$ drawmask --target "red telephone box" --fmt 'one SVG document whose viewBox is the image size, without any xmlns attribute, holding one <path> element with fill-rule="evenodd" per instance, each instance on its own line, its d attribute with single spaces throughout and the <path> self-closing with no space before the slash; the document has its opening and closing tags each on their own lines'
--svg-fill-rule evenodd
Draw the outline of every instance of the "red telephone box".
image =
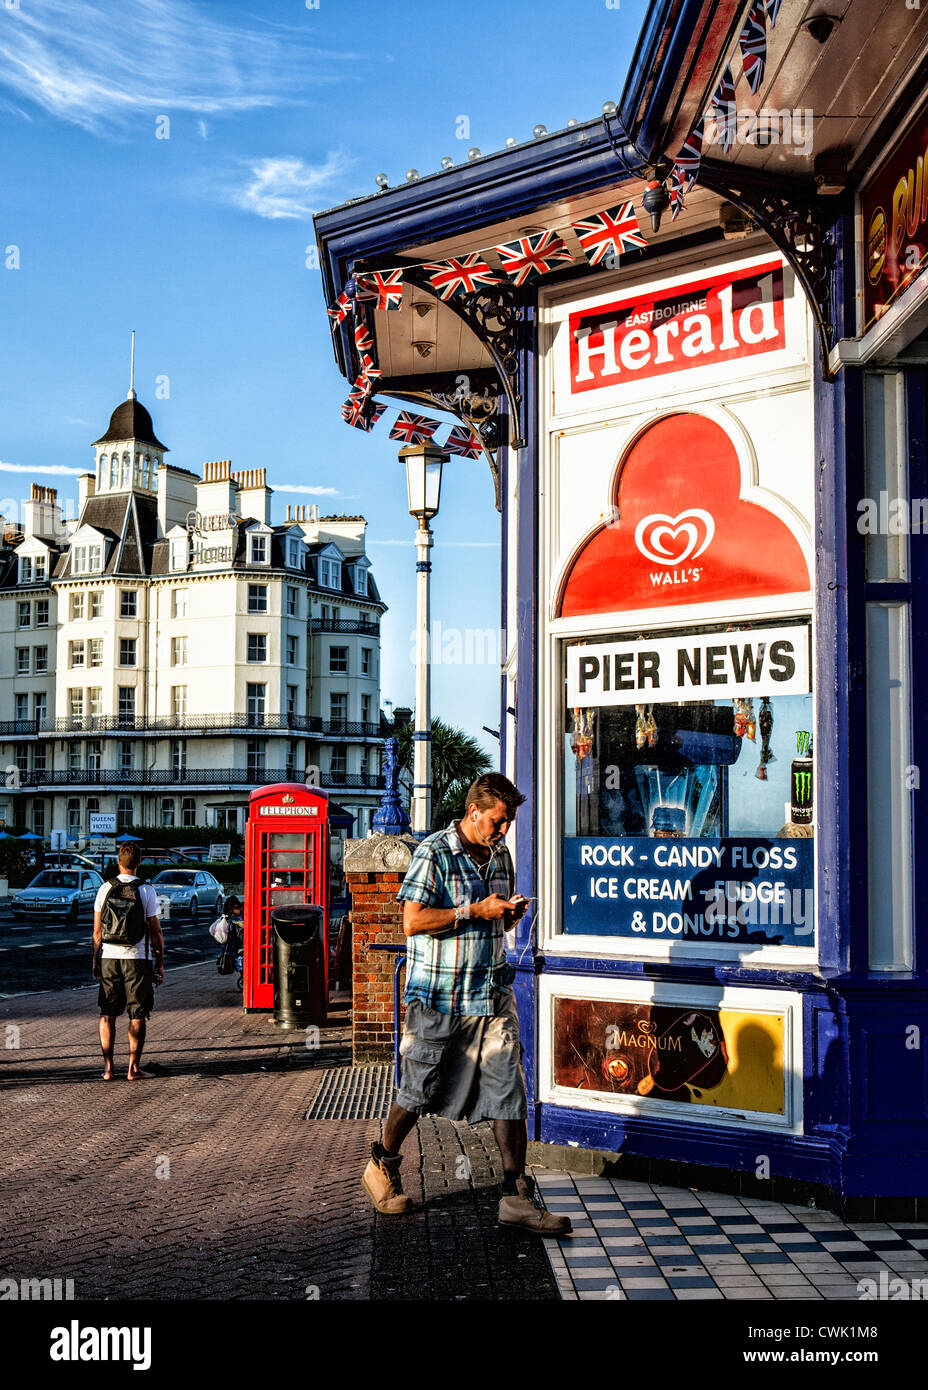
<svg viewBox="0 0 928 1390">
<path fill-rule="evenodd" d="M 273 1009 L 273 938 L 271 928 L 271 912 L 274 907 L 307 902 L 321 906 L 324 916 L 324 951 L 327 997 L 329 913 L 328 898 L 328 794 L 299 783 L 280 783 L 251 792 L 245 842 L 244 959 L 243 1001 L 246 1011 Z"/>
</svg>

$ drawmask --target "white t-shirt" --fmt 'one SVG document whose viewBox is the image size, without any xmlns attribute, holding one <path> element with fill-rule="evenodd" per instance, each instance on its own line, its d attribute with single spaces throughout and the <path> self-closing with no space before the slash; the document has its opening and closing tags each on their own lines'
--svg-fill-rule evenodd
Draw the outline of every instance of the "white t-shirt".
<svg viewBox="0 0 928 1390">
<path fill-rule="evenodd" d="M 142 938 L 135 946 L 124 946 L 104 942 L 102 946 L 102 958 L 143 959 L 151 959 L 151 953 L 148 932 Z M 140 883 L 139 887 L 142 906 L 146 917 L 159 917 L 159 905 L 157 893 L 153 886 L 147 883 Z M 110 884 L 106 881 L 98 891 L 94 903 L 95 913 L 100 911 L 110 888 Z M 120 882 L 128 883 L 136 881 L 136 875 L 119 873 L 117 877 Z"/>
</svg>

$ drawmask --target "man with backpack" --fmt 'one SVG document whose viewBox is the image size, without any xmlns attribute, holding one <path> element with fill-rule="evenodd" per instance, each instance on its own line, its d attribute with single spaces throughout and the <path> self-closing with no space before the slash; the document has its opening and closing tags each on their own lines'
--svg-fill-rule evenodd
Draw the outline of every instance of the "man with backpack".
<svg viewBox="0 0 928 1390">
<path fill-rule="evenodd" d="M 113 1054 L 116 1017 L 128 1011 L 129 1062 L 128 1079 L 147 1079 L 155 1073 L 143 1070 L 140 1064 L 146 1033 L 146 1023 L 154 1004 L 154 983 L 163 983 L 163 935 L 160 927 L 158 897 L 153 886 L 140 880 L 136 873 L 140 858 L 138 845 L 125 842 L 118 850 L 119 873 L 100 887 L 94 904 L 93 977 L 99 980 L 100 1040 L 104 1058 L 103 1080 L 110 1081 L 113 1076 Z"/>
</svg>

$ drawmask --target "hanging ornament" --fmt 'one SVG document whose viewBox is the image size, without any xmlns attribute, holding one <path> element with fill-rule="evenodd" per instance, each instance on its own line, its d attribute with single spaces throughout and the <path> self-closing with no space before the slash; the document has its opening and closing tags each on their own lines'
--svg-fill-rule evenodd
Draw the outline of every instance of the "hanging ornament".
<svg viewBox="0 0 928 1390">
<path fill-rule="evenodd" d="M 653 712 L 653 706 L 648 704 L 645 724 L 648 746 L 653 747 L 657 745 L 659 735 L 658 727 Z"/>
<path fill-rule="evenodd" d="M 745 734 L 748 739 L 755 742 L 756 730 L 756 723 L 752 697 L 747 697 L 744 701 L 745 729 Z"/>
<path fill-rule="evenodd" d="M 648 739 L 648 732 L 647 723 L 645 715 L 646 705 L 639 704 L 635 706 L 636 713 L 635 736 L 636 747 L 639 751 L 644 747 Z"/>
<path fill-rule="evenodd" d="M 573 709 L 574 728 L 571 737 L 571 749 L 580 762 L 591 753 L 593 744 L 593 719 L 591 710 Z"/>
</svg>

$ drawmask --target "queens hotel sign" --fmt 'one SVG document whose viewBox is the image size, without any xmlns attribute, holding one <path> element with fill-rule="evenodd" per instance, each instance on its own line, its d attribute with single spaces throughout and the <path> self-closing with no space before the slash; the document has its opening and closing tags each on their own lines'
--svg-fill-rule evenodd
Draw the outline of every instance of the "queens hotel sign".
<svg viewBox="0 0 928 1390">
<path fill-rule="evenodd" d="M 231 563 L 234 557 L 234 543 L 217 544 L 206 544 L 201 537 L 206 533 L 218 533 L 230 531 L 236 526 L 238 519 L 234 513 L 202 514 L 196 510 L 191 510 L 186 517 L 186 529 L 193 539 L 193 563 L 210 564 Z"/>
</svg>

